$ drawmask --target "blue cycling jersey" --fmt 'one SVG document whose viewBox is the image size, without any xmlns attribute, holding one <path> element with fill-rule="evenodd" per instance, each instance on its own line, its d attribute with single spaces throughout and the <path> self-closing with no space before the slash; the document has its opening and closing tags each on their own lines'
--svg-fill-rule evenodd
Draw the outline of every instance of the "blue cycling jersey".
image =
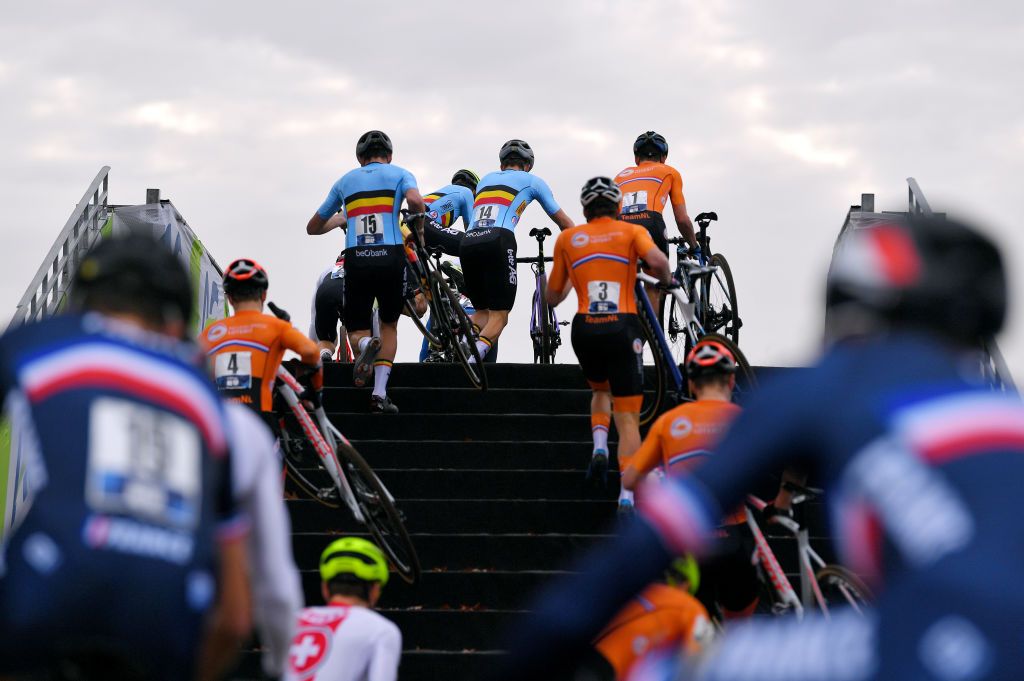
<svg viewBox="0 0 1024 681">
<path fill-rule="evenodd" d="M 451 227 L 455 222 L 461 218 L 468 229 L 470 224 L 474 200 L 474 193 L 469 189 L 460 185 L 450 184 L 423 197 L 430 219 L 443 228 Z"/>
<path fill-rule="evenodd" d="M 245 521 L 238 516 L 232 494 L 223 406 L 205 374 L 197 368 L 201 359 L 194 347 L 135 329 L 95 314 L 67 315 L 16 328 L 0 338 L 0 391 L 17 440 L 15 464 L 23 461 L 30 505 L 5 542 L 0 580 L 0 673 L 11 664 L 45 661 L 56 643 L 88 638 L 132 643 L 133 653 L 167 663 L 166 669 L 153 670 L 152 678 L 191 676 L 204 615 L 215 595 L 216 541 L 245 532 Z"/>
<path fill-rule="evenodd" d="M 483 177 L 477 187 L 473 209 L 473 215 L 470 229 L 482 229 L 496 227 L 513 230 L 529 203 L 535 200 L 539 202 L 548 215 L 552 215 L 560 209 L 545 181 L 538 177 L 522 170 L 511 169 L 489 173 Z"/>
<path fill-rule="evenodd" d="M 328 219 L 340 210 L 344 211 L 347 222 L 346 248 L 369 246 L 397 245 L 403 243 L 400 228 L 400 211 L 406 192 L 417 187 L 416 180 L 409 171 L 394 165 L 374 162 L 348 172 L 333 185 L 327 197 L 317 212 L 322 219 Z"/>
<path fill-rule="evenodd" d="M 507 647 L 515 678 L 529 678 L 534 665 L 549 663 L 568 647 L 584 645 L 624 601 L 652 581 L 677 554 L 705 548 L 723 512 L 740 502 L 757 477 L 789 463 L 801 464 L 825 483 L 835 535 L 844 562 L 873 580 L 879 592 L 875 622 L 865 640 L 872 656 L 862 675 L 851 673 L 847 678 L 944 678 L 936 671 L 921 672 L 932 664 L 921 650 L 942 650 L 948 631 L 961 631 L 978 642 L 977 658 L 996 674 L 969 678 L 1023 678 L 1024 670 L 1018 642 L 1024 639 L 1024 594 L 1017 585 L 1024 566 L 1024 527 L 1005 519 L 1020 506 L 1019 480 L 1024 479 L 1024 405 L 1018 396 L 993 392 L 976 380 L 963 377 L 964 360 L 925 336 L 901 334 L 834 347 L 816 368 L 783 376 L 754 396 L 711 458 L 685 475 L 646 490 L 640 505 L 640 519 L 620 537 L 580 562 L 581 575 L 547 590 Z M 759 640 L 756 630 L 742 647 L 749 659 Z M 805 627 L 795 629 L 794 646 L 810 642 Z M 792 678 L 768 675 L 758 666 L 759 678 Z M 774 648 L 790 650 L 774 639 Z M 725 673 L 708 678 L 735 678 Z"/>
</svg>

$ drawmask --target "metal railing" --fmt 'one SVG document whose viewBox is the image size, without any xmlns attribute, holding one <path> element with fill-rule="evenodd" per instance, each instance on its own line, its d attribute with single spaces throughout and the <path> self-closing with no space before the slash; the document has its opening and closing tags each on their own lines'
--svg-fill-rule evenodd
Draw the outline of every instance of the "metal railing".
<svg viewBox="0 0 1024 681">
<path fill-rule="evenodd" d="M 107 205 L 109 166 L 103 166 L 68 219 L 18 305 L 9 327 L 48 316 L 57 311 L 70 284 L 71 277 L 77 268 L 81 257 L 97 238 L 110 213 Z"/>
<path fill-rule="evenodd" d="M 915 215 L 932 216 L 933 212 L 918 183 L 915 178 L 910 177 L 906 179 L 908 186 L 908 214 Z"/>
</svg>

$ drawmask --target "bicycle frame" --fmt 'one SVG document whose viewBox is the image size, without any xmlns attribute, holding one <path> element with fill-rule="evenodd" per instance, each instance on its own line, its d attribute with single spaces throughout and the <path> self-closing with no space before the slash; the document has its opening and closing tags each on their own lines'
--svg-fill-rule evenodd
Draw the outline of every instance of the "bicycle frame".
<svg viewBox="0 0 1024 681">
<path fill-rule="evenodd" d="M 752 495 L 748 495 L 748 504 L 745 508 L 746 522 L 754 537 L 756 547 L 755 551 L 757 560 L 766 574 L 782 606 L 792 608 L 798 618 L 802 618 L 807 608 L 817 605 L 820 611 L 827 617 L 829 616 L 828 606 L 817 582 L 815 571 L 815 565 L 820 569 L 827 564 L 810 545 L 808 530 L 792 519 L 782 516 L 777 516 L 772 520 L 795 536 L 797 543 L 798 560 L 800 567 L 800 578 L 801 596 L 798 597 L 789 580 L 779 564 L 750 508 L 751 505 L 760 511 L 767 505 L 764 501 Z"/>
<path fill-rule="evenodd" d="M 650 326 L 653 328 L 658 348 L 652 348 L 652 352 L 659 351 L 666 360 L 665 364 L 669 367 L 670 375 L 675 385 L 677 396 L 682 397 L 684 385 L 682 373 L 673 357 L 663 330 L 657 322 L 657 317 L 643 284 L 645 282 L 657 285 L 658 280 L 641 272 L 637 274 L 636 295 L 648 318 L 651 322 Z M 675 296 L 680 295 L 676 289 L 670 289 L 673 299 L 678 301 Z"/>
</svg>

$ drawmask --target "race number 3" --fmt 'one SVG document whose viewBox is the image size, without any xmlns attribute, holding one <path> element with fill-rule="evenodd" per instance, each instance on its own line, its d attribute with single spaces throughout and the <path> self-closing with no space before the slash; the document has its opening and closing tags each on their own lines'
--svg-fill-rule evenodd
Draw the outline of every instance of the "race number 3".
<svg viewBox="0 0 1024 681">
<path fill-rule="evenodd" d="M 96 400 L 90 411 L 88 466 L 86 480 L 86 502 L 97 512 L 122 514 L 173 528 L 186 529 L 194 527 L 199 518 L 201 502 L 201 469 L 202 453 L 199 434 L 196 427 L 178 416 L 138 403 L 112 398 Z"/>
<path fill-rule="evenodd" d="M 355 220 L 357 246 L 373 245 L 383 240 L 384 214 L 368 214 L 359 216 Z"/>
<path fill-rule="evenodd" d="M 214 371 L 216 384 L 219 390 L 249 390 L 252 386 L 252 369 L 251 352 L 245 351 L 225 353 L 216 355 Z"/>
<path fill-rule="evenodd" d="M 588 313 L 617 313 L 619 309 L 620 282 L 611 281 L 590 281 L 587 288 L 589 304 Z"/>
</svg>

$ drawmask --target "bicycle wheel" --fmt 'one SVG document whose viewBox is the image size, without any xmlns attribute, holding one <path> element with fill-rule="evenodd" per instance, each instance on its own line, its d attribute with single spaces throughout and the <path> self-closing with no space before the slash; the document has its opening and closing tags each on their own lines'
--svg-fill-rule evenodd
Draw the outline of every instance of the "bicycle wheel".
<svg viewBox="0 0 1024 681">
<path fill-rule="evenodd" d="M 638 316 L 646 344 L 644 355 L 644 384 L 640 415 L 640 424 L 645 425 L 649 423 L 660 413 L 662 405 L 665 400 L 668 380 L 665 365 L 665 358 L 645 306 L 638 305 Z M 647 364 L 647 357 L 649 353 L 652 359 L 652 364 Z"/>
<path fill-rule="evenodd" d="M 316 451 L 317 447 L 310 441 L 293 416 L 289 414 L 279 420 L 279 442 L 281 446 L 286 476 L 301 492 L 315 501 L 329 508 L 335 509 L 340 508 L 342 504 L 337 488 L 329 473 L 320 464 Z M 318 431 L 313 437 L 322 437 Z"/>
<path fill-rule="evenodd" d="M 433 293 L 437 298 L 439 312 L 437 328 L 439 333 L 443 335 L 445 344 L 463 367 L 473 386 L 481 390 L 487 390 L 487 379 L 484 365 L 475 343 L 472 322 L 461 305 L 458 295 L 450 289 L 437 272 L 433 272 L 431 284 Z"/>
<path fill-rule="evenodd" d="M 749 362 L 737 344 L 730 339 L 718 333 L 710 333 L 704 335 L 701 339 L 715 340 L 727 348 L 733 355 L 737 364 L 737 376 L 735 392 L 737 401 L 741 401 L 743 396 L 748 395 L 758 387 L 757 378 Z"/>
<path fill-rule="evenodd" d="M 436 347 L 440 346 L 442 342 L 431 330 L 427 328 L 426 324 L 421 318 L 416 315 L 415 310 L 411 301 L 406 300 L 404 304 L 405 309 L 408 315 L 430 345 Z M 428 303 L 428 308 L 433 309 Z"/>
<path fill-rule="evenodd" d="M 858 577 L 844 567 L 836 565 L 826 565 L 817 572 L 815 576 L 818 586 L 822 593 L 827 607 L 840 606 L 849 606 L 859 613 L 863 613 L 864 606 L 873 601 L 873 596 L 868 586 Z"/>
<path fill-rule="evenodd" d="M 738 335 L 742 322 L 738 314 L 738 305 L 733 276 L 727 260 L 722 254 L 714 254 L 709 264 L 719 269 L 707 275 L 701 280 L 702 302 L 700 317 L 706 332 L 720 334 L 727 337 L 735 343 L 738 343 Z"/>
<path fill-rule="evenodd" d="M 555 351 L 554 340 L 554 328 L 553 312 L 544 299 L 539 296 L 539 288 L 535 295 L 540 298 L 537 305 L 539 324 L 539 333 L 534 339 L 535 363 L 546 364 L 553 364 Z"/>
<path fill-rule="evenodd" d="M 418 555 L 405 527 L 402 516 L 372 469 L 358 452 L 344 440 L 339 440 L 337 447 L 337 456 L 371 534 L 390 559 L 397 572 L 406 582 L 413 584 L 418 580 L 421 570 Z"/>
</svg>

